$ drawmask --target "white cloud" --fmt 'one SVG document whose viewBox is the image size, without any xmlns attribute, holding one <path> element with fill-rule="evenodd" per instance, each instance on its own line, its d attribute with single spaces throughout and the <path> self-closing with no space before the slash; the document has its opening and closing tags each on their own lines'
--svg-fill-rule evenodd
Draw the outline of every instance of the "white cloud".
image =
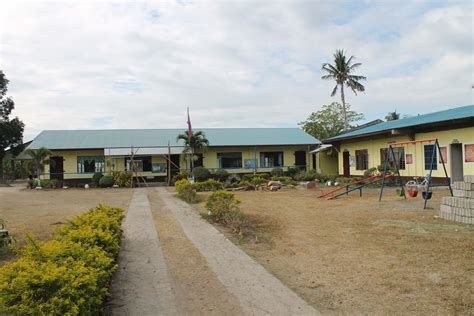
<svg viewBox="0 0 474 316">
<path fill-rule="evenodd" d="M 366 93 L 356 97 L 352 93 L 347 96 L 354 109 L 365 112 L 367 119 L 381 117 L 394 108 L 404 113 L 414 114 L 472 103 L 473 59 L 472 2 L 461 2 L 448 4 L 419 2 L 402 4 L 398 2 L 377 2 L 355 3 L 326 1 L 228 2 L 122 2 L 112 3 L 95 1 L 75 2 L 27 2 L 9 1 L 2 5 L 0 16 L 0 67 L 11 81 L 9 93 L 16 102 L 16 114 L 24 120 L 27 126 L 26 134 L 29 139 L 42 129 L 93 128 L 185 127 L 185 109 L 190 106 L 194 125 L 206 127 L 253 126 L 294 126 L 311 112 L 330 102 L 339 100 L 329 96 L 334 83 L 321 81 L 320 64 L 329 61 L 335 49 L 344 48 L 363 63 L 359 73 L 367 76 Z"/>
</svg>

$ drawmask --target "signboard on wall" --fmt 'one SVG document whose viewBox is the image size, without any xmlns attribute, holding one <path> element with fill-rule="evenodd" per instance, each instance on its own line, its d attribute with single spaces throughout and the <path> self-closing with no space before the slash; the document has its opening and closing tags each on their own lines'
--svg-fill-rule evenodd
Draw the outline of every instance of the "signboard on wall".
<svg viewBox="0 0 474 316">
<path fill-rule="evenodd" d="M 354 156 L 350 156 L 349 159 L 349 163 L 350 167 L 355 167 L 356 165 L 356 157 Z"/>
<path fill-rule="evenodd" d="M 465 144 L 464 147 L 464 157 L 465 163 L 474 163 L 474 144 Z"/>
</svg>

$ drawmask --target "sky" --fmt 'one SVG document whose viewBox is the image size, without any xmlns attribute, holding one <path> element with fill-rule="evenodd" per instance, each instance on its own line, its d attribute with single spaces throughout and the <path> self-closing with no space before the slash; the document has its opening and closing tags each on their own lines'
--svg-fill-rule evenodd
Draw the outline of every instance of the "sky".
<svg viewBox="0 0 474 316">
<path fill-rule="evenodd" d="M 340 95 L 330 96 L 335 83 L 321 80 L 321 63 L 331 62 L 336 49 L 343 49 L 362 63 L 356 74 L 367 76 L 364 93 L 346 92 L 346 100 L 354 110 L 364 113 L 366 121 L 383 117 L 390 111 L 396 110 L 403 114 L 416 115 L 474 103 L 473 5 L 471 1 L 243 1 L 100 1 L 2 1 L 0 13 L 0 68 L 10 81 L 8 94 L 16 103 L 14 114 L 26 122 L 25 142 L 46 129 L 172 128 L 186 128 L 186 107 L 190 108 L 193 127 L 295 127 L 312 112 L 320 110 L 323 105 L 340 100 Z"/>
</svg>

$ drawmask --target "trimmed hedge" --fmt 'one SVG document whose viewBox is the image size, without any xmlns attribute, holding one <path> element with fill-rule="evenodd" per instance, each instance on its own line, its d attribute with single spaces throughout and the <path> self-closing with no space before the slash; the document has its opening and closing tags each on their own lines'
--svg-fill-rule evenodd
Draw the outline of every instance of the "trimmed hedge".
<svg viewBox="0 0 474 316">
<path fill-rule="evenodd" d="M 0 268 L 0 314 L 27 315 L 90 315 L 101 314 L 104 301 L 108 294 L 108 288 L 111 276 L 117 267 L 115 260 L 118 254 L 122 237 L 121 223 L 124 217 L 123 209 L 100 205 L 77 217 L 66 226 L 61 228 L 58 235 L 55 239 L 45 242 L 38 241 L 31 237 L 27 236 L 27 245 L 19 253 L 21 258 Z"/>
<path fill-rule="evenodd" d="M 112 176 L 103 176 L 99 181 L 99 186 L 103 188 L 111 187 L 115 184 L 114 179 Z"/>
</svg>

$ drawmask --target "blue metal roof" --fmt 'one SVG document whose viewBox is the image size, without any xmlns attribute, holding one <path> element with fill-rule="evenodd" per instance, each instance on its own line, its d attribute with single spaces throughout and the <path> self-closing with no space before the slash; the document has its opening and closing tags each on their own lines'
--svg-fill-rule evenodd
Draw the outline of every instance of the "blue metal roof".
<svg viewBox="0 0 474 316">
<path fill-rule="evenodd" d="M 469 105 L 442 111 L 425 114 L 397 120 L 384 122 L 364 128 L 356 130 L 346 133 L 324 140 L 326 142 L 330 142 L 345 139 L 347 138 L 360 137 L 380 132 L 389 131 L 393 129 L 397 129 L 411 127 L 420 125 L 436 123 L 445 121 L 449 121 L 474 117 L 474 105 Z"/>
<path fill-rule="evenodd" d="M 182 141 L 176 141 L 177 135 L 183 133 L 185 129 L 113 129 L 109 130 L 47 130 L 42 132 L 36 137 L 28 148 L 35 149 L 42 147 L 50 149 L 88 149 L 138 147 L 163 147 L 168 146 L 168 142 L 173 146 L 183 146 Z M 211 147 L 218 146 L 244 146 L 267 145 L 317 145 L 321 142 L 298 128 L 206 128 L 204 129 L 193 129 L 203 131 L 209 141 Z"/>
</svg>

